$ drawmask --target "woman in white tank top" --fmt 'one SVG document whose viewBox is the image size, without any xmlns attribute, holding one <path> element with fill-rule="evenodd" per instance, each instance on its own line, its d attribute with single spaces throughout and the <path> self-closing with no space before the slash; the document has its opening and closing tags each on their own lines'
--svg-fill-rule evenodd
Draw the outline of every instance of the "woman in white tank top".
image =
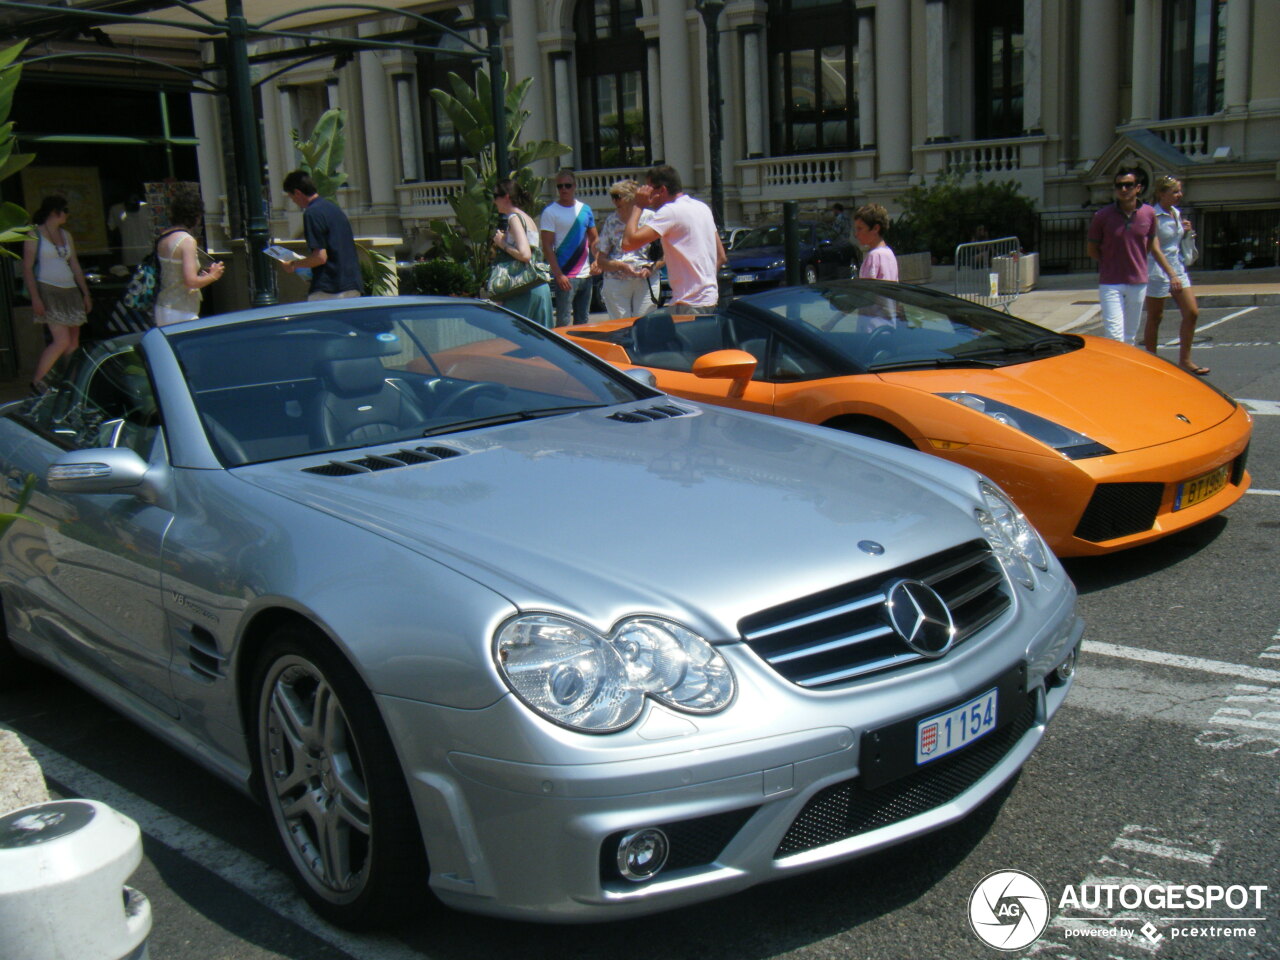
<svg viewBox="0 0 1280 960">
<path fill-rule="evenodd" d="M 205 268 L 200 267 L 198 245 L 192 231 L 198 228 L 202 218 L 202 201 L 197 194 L 179 193 L 170 202 L 168 212 L 170 223 L 177 229 L 161 235 L 156 245 L 157 255 L 160 265 L 160 280 L 154 311 L 156 326 L 198 318 L 202 289 L 221 277 L 225 269 L 223 263 L 215 261 Z"/>
<path fill-rule="evenodd" d="M 92 303 L 87 284 L 75 253 L 73 240 L 64 227 L 69 215 L 67 200 L 60 195 L 44 197 L 32 219 L 35 226 L 32 236 L 24 241 L 22 269 L 25 283 L 31 297 L 34 321 L 48 325 L 51 341 L 38 358 L 31 383 L 33 392 L 42 393 L 49 388 L 42 381 L 59 358 L 74 351 L 79 345 L 80 327 L 86 322 Z"/>
</svg>

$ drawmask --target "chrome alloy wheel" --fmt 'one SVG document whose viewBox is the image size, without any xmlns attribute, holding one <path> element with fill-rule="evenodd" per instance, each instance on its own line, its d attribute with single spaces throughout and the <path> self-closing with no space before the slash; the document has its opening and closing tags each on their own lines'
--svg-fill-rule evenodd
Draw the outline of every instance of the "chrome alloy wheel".
<svg viewBox="0 0 1280 960">
<path fill-rule="evenodd" d="M 266 796 L 288 850 L 304 879 L 320 897 L 334 903 L 345 903 L 360 895 L 369 879 L 372 825 L 368 782 L 356 742 L 343 707 L 331 683 L 313 662 L 297 654 L 287 654 L 272 663 L 260 691 L 259 740 L 262 757 Z"/>
</svg>

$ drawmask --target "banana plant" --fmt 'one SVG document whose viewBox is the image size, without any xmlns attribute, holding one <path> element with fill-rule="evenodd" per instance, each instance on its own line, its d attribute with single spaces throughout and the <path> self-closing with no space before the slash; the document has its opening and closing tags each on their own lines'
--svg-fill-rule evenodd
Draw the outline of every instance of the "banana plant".
<svg viewBox="0 0 1280 960">
<path fill-rule="evenodd" d="M 463 162 L 463 186 L 449 199 L 455 221 L 435 220 L 430 225 L 447 257 L 468 267 L 479 291 L 487 277 L 492 257 L 490 238 L 496 226 L 496 211 L 491 200 L 497 178 L 490 76 L 486 71 L 476 73 L 474 88 L 455 73 L 448 74 L 449 90 L 433 89 L 429 93 L 449 117 L 463 143 L 467 157 Z M 530 114 L 522 105 L 533 79 L 526 78 L 512 85 L 505 71 L 502 75 L 506 121 L 507 154 L 512 177 L 534 198 L 540 198 L 545 180 L 532 172 L 533 165 L 543 160 L 556 158 L 570 152 L 569 146 L 553 141 L 543 140 L 520 143 L 520 133 Z M 536 218 L 541 209 L 540 199 L 535 209 L 525 211 Z"/>
<path fill-rule="evenodd" d="M 18 495 L 15 509 L 11 512 L 0 512 L 0 538 L 2 538 L 14 522 L 20 518 L 24 518 L 39 523 L 36 519 L 23 513 L 29 502 L 37 481 L 36 475 L 28 473 L 24 481 L 23 485 Z"/>
<path fill-rule="evenodd" d="M 16 139 L 13 135 L 13 122 L 8 120 L 15 91 L 21 75 L 22 64 L 16 61 L 26 45 L 24 41 L 0 52 L 0 180 L 10 177 L 35 160 L 35 154 L 15 152 Z M 29 235 L 30 230 L 28 213 L 20 206 L 10 202 L 0 203 L 0 244 L 21 241 Z M 0 245 L 0 254 L 16 258 L 16 254 Z"/>
<path fill-rule="evenodd" d="M 309 138 L 302 138 L 297 130 L 292 131 L 292 139 L 301 159 L 301 168 L 308 172 L 322 197 L 336 202 L 337 192 L 347 181 L 347 175 L 341 168 L 345 155 L 345 121 L 342 110 L 335 108 L 327 111 L 319 118 Z M 364 244 L 356 242 L 365 289 L 372 295 L 390 296 L 398 293 L 398 281 L 395 262 L 392 258 Z"/>
</svg>

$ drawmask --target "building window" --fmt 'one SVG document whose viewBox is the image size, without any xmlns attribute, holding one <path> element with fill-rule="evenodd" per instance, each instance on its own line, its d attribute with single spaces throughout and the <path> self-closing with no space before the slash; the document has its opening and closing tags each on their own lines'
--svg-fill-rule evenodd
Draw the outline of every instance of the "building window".
<svg viewBox="0 0 1280 960">
<path fill-rule="evenodd" d="M 975 70 L 974 82 L 975 100 L 974 128 L 976 140 L 1021 136 L 1024 130 L 1023 115 L 1024 43 L 1023 28 L 1023 0 L 984 0 L 974 6 Z"/>
<path fill-rule="evenodd" d="M 431 30 L 419 37 L 417 41 L 443 49 L 436 52 L 419 52 L 418 57 L 418 73 L 423 151 L 423 169 L 427 180 L 443 180 L 462 179 L 462 162 L 468 155 L 462 139 L 449 116 L 429 93 L 434 88 L 453 93 L 448 74 L 455 73 L 470 85 L 474 84 L 475 60 L 467 55 L 465 45 L 453 35 Z M 456 11 L 447 11 L 434 17 L 440 22 L 450 25 L 459 18 Z"/>
<path fill-rule="evenodd" d="M 769 44 L 771 116 L 771 148 L 773 155 L 854 150 L 859 145 L 857 82 L 857 31 L 856 14 L 852 0 L 771 0 L 769 7 Z"/>
<path fill-rule="evenodd" d="M 585 168 L 604 168 L 646 166 L 650 161 L 647 94 L 647 57 L 643 34 L 634 24 L 642 13 L 640 0 L 579 0 L 575 13 L 576 59 L 580 110 L 580 161 Z"/>
<path fill-rule="evenodd" d="M 1161 76 L 1161 116 L 1165 119 L 1209 115 L 1223 109 L 1223 80 L 1225 68 L 1225 36 L 1227 0 L 1166 0 L 1163 6 Z"/>
</svg>

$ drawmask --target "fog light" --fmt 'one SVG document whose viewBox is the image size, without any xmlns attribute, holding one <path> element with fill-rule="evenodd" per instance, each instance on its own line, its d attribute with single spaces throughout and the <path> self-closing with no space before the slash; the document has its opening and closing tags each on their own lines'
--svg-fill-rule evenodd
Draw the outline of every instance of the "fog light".
<svg viewBox="0 0 1280 960">
<path fill-rule="evenodd" d="M 624 835 L 619 842 L 617 856 L 617 868 L 624 878 L 634 882 L 642 882 L 650 879 L 658 873 L 666 863 L 669 852 L 669 843 L 666 835 L 662 830 L 655 828 L 646 828 Z"/>
<path fill-rule="evenodd" d="M 1055 671 L 1056 676 L 1059 682 L 1064 682 L 1071 678 L 1075 671 L 1078 652 L 1078 647 L 1073 649 Z"/>
</svg>

